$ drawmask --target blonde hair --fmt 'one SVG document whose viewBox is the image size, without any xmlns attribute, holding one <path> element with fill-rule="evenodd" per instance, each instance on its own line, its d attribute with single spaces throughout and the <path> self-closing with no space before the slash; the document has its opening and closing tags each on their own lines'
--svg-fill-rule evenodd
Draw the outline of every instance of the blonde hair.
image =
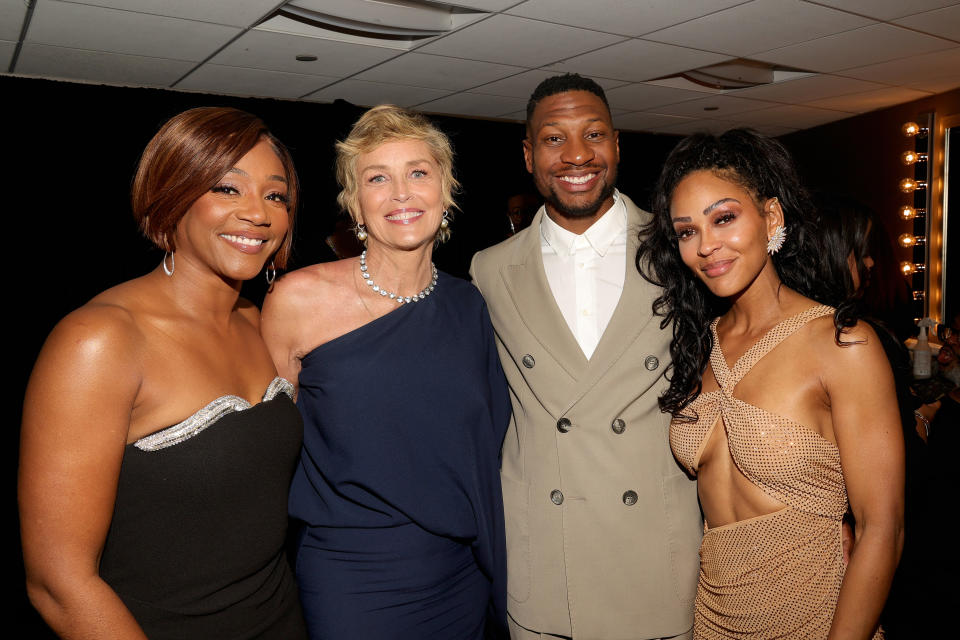
<svg viewBox="0 0 960 640">
<path fill-rule="evenodd" d="M 359 118 L 345 139 L 336 143 L 336 159 L 335 168 L 337 180 L 342 188 L 336 199 L 342 210 L 348 212 L 355 222 L 359 222 L 360 216 L 359 191 L 359 177 L 357 173 L 357 160 L 360 155 L 367 153 L 388 142 L 400 140 L 421 141 L 427 145 L 440 170 L 442 202 L 445 212 L 457 207 L 452 195 L 459 190 L 460 185 L 453 175 L 453 151 L 448 137 L 421 114 L 394 105 L 386 104 L 371 108 Z M 445 241 L 449 235 L 448 229 L 439 229 L 437 241 Z"/>
</svg>

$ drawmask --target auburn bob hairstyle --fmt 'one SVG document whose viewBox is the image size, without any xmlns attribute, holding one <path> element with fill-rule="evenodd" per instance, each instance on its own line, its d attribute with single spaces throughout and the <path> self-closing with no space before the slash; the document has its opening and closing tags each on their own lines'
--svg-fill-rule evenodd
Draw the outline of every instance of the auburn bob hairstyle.
<svg viewBox="0 0 960 640">
<path fill-rule="evenodd" d="M 298 182 L 290 152 L 272 134 L 260 118 L 238 109 L 218 107 L 201 107 L 185 111 L 168 120 L 149 143 L 142 154 L 132 187 L 132 212 L 146 238 L 165 251 L 175 251 L 174 232 L 181 219 L 195 202 L 218 182 L 247 153 L 262 140 L 270 144 L 284 167 L 287 189 L 290 230 L 273 259 L 277 267 L 285 267 L 290 254 L 294 216 L 298 197 Z"/>
</svg>

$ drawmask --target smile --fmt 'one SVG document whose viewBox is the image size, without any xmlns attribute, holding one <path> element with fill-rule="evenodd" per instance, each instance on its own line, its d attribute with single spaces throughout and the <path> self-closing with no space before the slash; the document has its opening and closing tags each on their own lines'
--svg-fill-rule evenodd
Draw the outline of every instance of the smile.
<svg viewBox="0 0 960 640">
<path fill-rule="evenodd" d="M 220 234 L 221 237 L 230 242 L 250 247 L 254 247 L 262 245 L 265 241 L 264 239 L 247 238 L 247 237 L 228 234 Z"/>
<path fill-rule="evenodd" d="M 710 263 L 701 267 L 701 271 L 708 277 L 716 277 L 724 274 L 728 272 L 732 266 L 734 260 L 722 260 Z"/>
<path fill-rule="evenodd" d="M 592 173 L 579 176 L 560 176 L 558 179 L 565 182 L 576 185 L 580 185 L 585 184 L 594 178 L 599 174 L 596 173 Z"/>
<path fill-rule="evenodd" d="M 394 223 L 407 224 L 422 216 L 424 212 L 418 209 L 400 209 L 391 213 L 385 217 L 386 220 Z"/>
</svg>

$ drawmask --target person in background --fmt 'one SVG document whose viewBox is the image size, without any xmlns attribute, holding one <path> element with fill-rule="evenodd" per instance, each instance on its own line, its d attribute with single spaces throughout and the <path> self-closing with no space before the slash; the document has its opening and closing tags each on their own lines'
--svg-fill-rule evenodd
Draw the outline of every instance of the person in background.
<svg viewBox="0 0 960 640">
<path fill-rule="evenodd" d="M 545 202 L 530 226 L 504 242 L 476 254 L 470 272 L 489 306 L 500 355 L 511 391 L 513 417 L 503 448 L 502 481 L 507 526 L 509 617 L 511 635 L 515 640 L 548 637 L 624 640 L 690 636 L 698 562 L 697 552 L 702 526 L 693 483 L 671 457 L 666 440 L 668 420 L 656 403 L 667 384 L 669 329 L 652 316 L 651 303 L 662 291 L 646 282 L 633 266 L 640 229 L 651 217 L 615 188 L 619 158 L 618 138 L 602 88 L 588 78 L 570 74 L 545 79 L 534 91 L 527 105 L 527 126 L 523 149 L 527 168 Z"/>
<path fill-rule="evenodd" d="M 310 638 L 331 640 L 440 638 L 477 639 L 498 634 L 505 628 L 505 554 L 498 455 L 509 417 L 509 399 L 484 301 L 470 283 L 438 272 L 431 261 L 434 246 L 449 233 L 448 212 L 454 204 L 453 154 L 448 138 L 423 116 L 388 104 L 367 111 L 337 148 L 337 176 L 342 188 L 337 200 L 352 217 L 365 250 L 359 257 L 310 266 L 285 275 L 265 300 L 262 332 L 279 371 L 299 386 L 297 403 L 305 421 L 304 447 L 290 492 L 290 513 L 302 526 L 296 553 L 296 570 Z"/>
<path fill-rule="evenodd" d="M 19 476 L 19 499 L 28 595 L 47 623 L 63 638 L 126 638 L 295 639 L 306 637 L 296 589 L 284 552 L 287 526 L 286 496 L 302 439 L 302 423 L 291 398 L 292 385 L 278 376 L 259 331 L 259 310 L 239 296 L 241 284 L 266 270 L 268 281 L 287 260 L 298 188 L 291 156 L 256 116 L 230 108 L 195 108 L 175 116 L 162 127 L 143 152 L 133 185 L 133 212 L 145 235 L 165 252 L 162 264 L 148 274 L 105 291 L 61 321 L 47 339 L 30 379 L 24 407 Z"/>
<path fill-rule="evenodd" d="M 654 309 L 674 325 L 670 386 L 660 399 L 661 407 L 673 415 L 669 438 L 675 456 L 696 479 L 706 527 L 700 553 L 701 566 L 693 637 L 713 640 L 732 637 L 838 640 L 883 637 L 877 626 L 903 542 L 903 441 L 891 370 L 875 332 L 843 306 L 835 310 L 820 277 L 815 211 L 799 181 L 791 157 L 779 143 L 748 130 L 735 129 L 718 136 L 699 134 L 683 139 L 671 153 L 658 180 L 650 240 L 642 245 L 637 260 L 649 279 L 665 288 Z M 857 520 L 856 541 L 848 564 L 843 563 L 842 520 L 848 506 Z M 865 371 L 871 371 L 872 385 L 861 384 Z"/>
<path fill-rule="evenodd" d="M 934 560 L 929 548 L 930 518 L 934 512 L 930 501 L 931 471 L 927 447 L 928 425 L 938 411 L 939 403 L 924 404 L 911 390 L 912 376 L 909 352 L 885 324 L 872 316 L 865 293 L 870 288 L 874 263 L 870 250 L 881 242 L 872 236 L 881 232 L 874 222 L 875 216 L 869 208 L 848 198 L 822 194 L 815 199 L 818 216 L 816 240 L 821 243 L 821 280 L 829 290 L 829 302 L 843 312 L 855 313 L 875 331 L 893 372 L 905 448 L 905 505 L 904 512 L 905 542 L 902 555 L 881 620 L 888 640 L 930 635 L 934 630 L 930 625 L 936 615 L 925 611 L 928 598 L 925 588 Z"/>
</svg>

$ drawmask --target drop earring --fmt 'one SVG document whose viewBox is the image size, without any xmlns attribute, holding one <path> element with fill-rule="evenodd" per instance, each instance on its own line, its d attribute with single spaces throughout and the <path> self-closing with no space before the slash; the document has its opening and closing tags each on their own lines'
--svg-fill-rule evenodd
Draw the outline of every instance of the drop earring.
<svg viewBox="0 0 960 640">
<path fill-rule="evenodd" d="M 163 270 L 167 277 L 173 277 L 175 270 L 175 251 L 167 251 L 164 255 L 162 262 Z M 168 254 L 170 258 L 170 268 L 167 267 L 167 258 Z"/>
<path fill-rule="evenodd" d="M 358 223 L 355 231 L 357 239 L 362 243 L 366 241 L 368 237 L 367 232 L 365 228 L 365 225 Z"/>
<path fill-rule="evenodd" d="M 766 249 L 769 254 L 772 255 L 778 252 L 782 247 L 786 238 L 786 227 L 783 225 L 778 225 L 774 230 L 771 236 L 769 237 Z"/>
</svg>

